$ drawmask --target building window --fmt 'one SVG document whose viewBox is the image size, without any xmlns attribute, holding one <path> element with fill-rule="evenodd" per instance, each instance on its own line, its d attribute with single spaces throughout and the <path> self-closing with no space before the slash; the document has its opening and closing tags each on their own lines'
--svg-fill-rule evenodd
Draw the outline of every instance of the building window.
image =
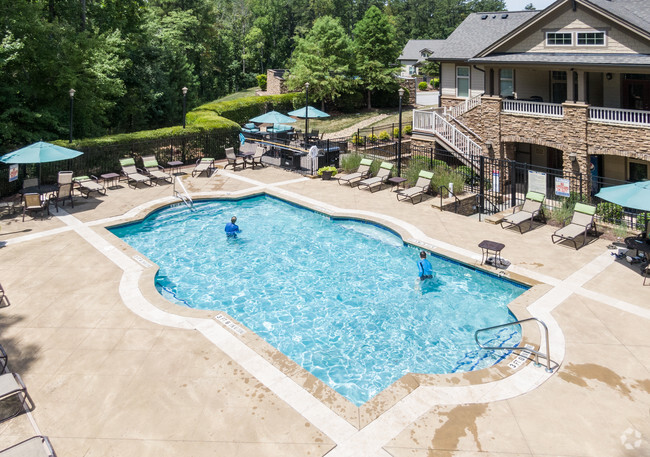
<svg viewBox="0 0 650 457">
<path fill-rule="evenodd" d="M 421 53 L 421 57 L 426 58 L 428 58 L 430 56 L 429 52 L 423 51 Z"/>
<path fill-rule="evenodd" d="M 514 69 L 500 69 L 500 95 L 503 97 L 512 96 L 514 92 Z"/>
<path fill-rule="evenodd" d="M 460 66 L 456 68 L 456 77 L 457 97 L 469 97 L 470 81 L 470 67 L 460 67 Z"/>
<path fill-rule="evenodd" d="M 411 75 L 415 74 L 415 67 L 413 66 L 409 66 L 408 69 L 408 74 Z"/>
<path fill-rule="evenodd" d="M 629 181 L 634 182 L 643 181 L 648 179 L 648 167 L 646 163 L 640 162 L 635 162 L 629 161 Z"/>
<path fill-rule="evenodd" d="M 572 33 L 568 32 L 546 32 L 546 44 L 549 46 L 572 46 Z"/>
<path fill-rule="evenodd" d="M 584 46 L 605 46 L 605 32 L 577 32 L 577 45 Z"/>
</svg>

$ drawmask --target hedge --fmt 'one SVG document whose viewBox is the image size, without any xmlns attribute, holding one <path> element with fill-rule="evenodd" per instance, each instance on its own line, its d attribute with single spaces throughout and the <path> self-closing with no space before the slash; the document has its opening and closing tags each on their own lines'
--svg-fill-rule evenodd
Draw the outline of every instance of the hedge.
<svg viewBox="0 0 650 457">
<path fill-rule="evenodd" d="M 247 122 L 252 118 L 271 110 L 282 111 L 290 111 L 304 103 L 304 93 L 290 93 L 288 94 L 245 97 L 229 101 L 221 102 L 211 102 L 197 107 L 194 111 L 212 111 L 218 115 L 231 120 L 241 125 Z"/>
</svg>

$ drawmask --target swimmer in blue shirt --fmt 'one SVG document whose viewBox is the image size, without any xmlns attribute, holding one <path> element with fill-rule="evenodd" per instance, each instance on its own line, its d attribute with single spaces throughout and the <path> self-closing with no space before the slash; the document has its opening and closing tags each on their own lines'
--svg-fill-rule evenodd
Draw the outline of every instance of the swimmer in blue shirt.
<svg viewBox="0 0 650 457">
<path fill-rule="evenodd" d="M 427 279 L 431 279 L 433 276 L 432 266 L 426 258 L 426 254 L 423 250 L 420 253 L 420 260 L 418 261 L 418 265 L 419 277 L 421 281 Z"/>
<path fill-rule="evenodd" d="M 226 224 L 225 229 L 226 236 L 229 237 L 235 238 L 237 237 L 237 233 L 238 233 L 242 232 L 236 224 L 237 219 L 234 215 L 231 219 L 231 222 Z"/>
</svg>

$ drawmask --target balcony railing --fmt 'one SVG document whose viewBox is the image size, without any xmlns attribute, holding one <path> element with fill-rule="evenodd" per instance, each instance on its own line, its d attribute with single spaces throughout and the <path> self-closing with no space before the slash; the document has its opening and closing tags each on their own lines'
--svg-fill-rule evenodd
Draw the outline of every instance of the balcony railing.
<svg viewBox="0 0 650 457">
<path fill-rule="evenodd" d="M 531 101 L 517 100 L 503 100 L 502 105 L 502 112 L 518 114 L 528 114 L 546 117 L 560 118 L 563 117 L 563 108 L 561 104 L 547 103 Z"/>
<path fill-rule="evenodd" d="M 483 94 L 481 94 L 468 99 L 461 103 L 445 110 L 445 114 L 447 119 L 455 119 L 479 105 L 481 104 Z"/>
<path fill-rule="evenodd" d="M 430 110 L 413 110 L 413 129 L 416 130 L 431 132 L 433 131 L 433 119 L 434 111 Z"/>
<path fill-rule="evenodd" d="M 589 119 L 593 121 L 630 125 L 641 125 L 650 126 L 650 111 L 646 111 L 623 109 L 619 109 L 599 107 L 589 107 Z"/>
</svg>

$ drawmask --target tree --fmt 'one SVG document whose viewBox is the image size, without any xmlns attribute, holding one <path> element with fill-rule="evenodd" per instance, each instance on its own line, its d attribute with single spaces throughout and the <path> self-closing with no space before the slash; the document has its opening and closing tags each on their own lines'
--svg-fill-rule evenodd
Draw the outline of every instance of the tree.
<svg viewBox="0 0 650 457">
<path fill-rule="evenodd" d="M 297 46 L 291 58 L 290 75 L 287 83 L 289 88 L 293 90 L 301 90 L 306 82 L 310 82 L 310 98 L 320 102 L 324 110 L 324 101 L 332 101 L 344 94 L 351 93 L 355 84 L 350 72 L 350 65 L 353 61 L 353 53 L 351 41 L 338 20 L 329 16 L 325 16 L 316 20 L 313 26 L 306 36 L 297 40 Z"/>
<path fill-rule="evenodd" d="M 354 45 L 357 67 L 357 72 L 367 92 L 367 103 L 369 110 L 372 106 L 371 101 L 372 91 L 385 89 L 390 86 L 394 78 L 394 70 L 390 67 L 397 59 L 399 52 L 395 36 L 395 29 L 382 12 L 375 6 L 371 6 L 366 12 L 362 20 L 357 23 L 354 30 Z"/>
<path fill-rule="evenodd" d="M 526 5 L 524 9 L 528 11 L 532 11 L 536 10 L 536 9 L 532 3 L 530 3 Z"/>
</svg>

